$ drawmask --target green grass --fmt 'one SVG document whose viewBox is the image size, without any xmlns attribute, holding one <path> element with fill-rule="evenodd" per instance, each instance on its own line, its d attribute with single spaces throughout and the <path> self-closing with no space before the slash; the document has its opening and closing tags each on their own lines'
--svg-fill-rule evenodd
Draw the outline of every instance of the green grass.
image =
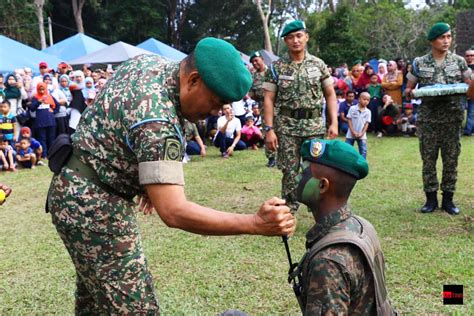
<svg viewBox="0 0 474 316">
<path fill-rule="evenodd" d="M 474 219 L 473 167 L 474 163 L 474 138 L 463 138 L 459 169 L 458 189 L 454 197 L 462 213 L 454 218 L 441 211 L 426 215 L 415 212 L 423 203 L 421 176 L 421 165 L 416 138 L 370 138 L 368 143 L 370 175 L 356 186 L 350 201 L 354 213 L 363 216 L 373 223 L 378 232 L 386 258 L 389 294 L 394 305 L 398 310 L 410 314 L 442 313 L 472 314 L 474 310 L 474 249 L 473 245 Z M 166 227 L 156 215 L 146 217 L 139 216 L 145 250 L 153 276 L 163 314 L 216 314 L 230 308 L 240 309 L 254 315 L 297 315 L 299 310 L 291 289 L 286 282 L 287 264 L 284 248 L 280 238 L 247 236 L 229 237 L 211 237 L 195 235 Z M 0 209 L 0 315 L 41 314 L 74 314 L 75 273 L 69 257 L 50 220 L 50 215 L 44 213 L 44 202 L 51 174 L 45 166 L 33 170 L 22 170 L 17 173 L 0 173 L 0 181 L 13 187 L 14 193 Z M 264 200 L 279 193 L 281 173 L 277 170 L 264 167 L 265 161 L 263 151 L 238 152 L 229 160 L 221 160 L 216 149 L 211 148 L 206 158 L 193 157 L 193 161 L 185 166 L 187 197 L 195 202 L 229 212 L 253 213 Z M 304 234 L 313 224 L 312 218 L 302 207 L 298 215 L 298 228 L 290 242 L 294 260 L 299 259 L 304 251 Z M 464 284 L 464 306 L 443 306 L 441 296 L 442 284 Z"/>
</svg>

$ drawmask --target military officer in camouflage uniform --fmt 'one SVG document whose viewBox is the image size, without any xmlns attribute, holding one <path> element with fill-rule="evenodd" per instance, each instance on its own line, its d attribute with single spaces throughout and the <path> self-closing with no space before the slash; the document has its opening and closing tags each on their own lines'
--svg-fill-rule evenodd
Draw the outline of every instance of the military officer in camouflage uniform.
<svg viewBox="0 0 474 316">
<path fill-rule="evenodd" d="M 277 150 L 277 166 L 283 172 L 282 185 L 282 196 L 287 202 L 293 212 L 297 210 L 299 205 L 295 199 L 295 191 L 296 185 L 295 178 L 299 170 L 300 164 L 299 148 L 305 139 L 324 136 L 326 129 L 326 125 L 322 118 L 323 104 L 323 98 L 326 99 L 327 108 L 329 120 L 328 137 L 333 138 L 338 135 L 337 114 L 337 103 L 332 78 L 328 68 L 322 60 L 308 53 L 305 49 L 309 39 L 304 22 L 297 20 L 286 25 L 282 33 L 285 42 L 288 48 L 288 55 L 272 63 L 271 68 L 266 73 L 266 77 L 263 85 L 264 91 L 264 113 L 266 137 L 266 143 L 270 150 Z"/>
<path fill-rule="evenodd" d="M 303 160 L 303 172 L 298 178 L 297 196 L 299 201 L 307 205 L 317 223 L 308 231 L 306 245 L 307 251 L 291 277 L 298 277 L 301 288 L 301 294 L 298 299 L 304 315 L 392 315 L 393 311 L 388 298 L 384 272 L 384 258 L 375 229 L 368 221 L 352 214 L 347 202 L 357 181 L 368 175 L 368 162 L 350 145 L 338 140 L 313 139 L 305 141 L 300 149 Z"/>
<path fill-rule="evenodd" d="M 457 165 L 461 147 L 460 140 L 464 115 L 459 97 L 445 96 L 427 97 L 422 99 L 422 103 L 418 109 L 417 122 L 417 131 L 419 140 L 422 163 L 423 188 L 426 195 L 426 202 L 420 211 L 424 213 L 433 212 L 438 206 L 437 193 L 439 186 L 436 170 L 436 162 L 440 150 L 443 164 L 441 188 L 443 192 L 442 207 L 447 213 L 454 215 L 459 214 L 459 210 L 453 202 L 453 196 L 457 179 Z M 421 87 L 436 84 L 451 84 L 464 82 L 469 83 L 471 71 L 463 57 L 454 54 L 449 51 L 452 40 L 450 26 L 445 23 L 437 23 L 430 30 L 427 37 L 431 44 L 431 52 L 414 60 L 412 72 L 407 75 L 408 81 L 405 93 L 408 98 L 412 96 L 412 91 L 417 84 Z"/>
<path fill-rule="evenodd" d="M 292 215 L 281 199 L 274 198 L 265 202 L 254 216 L 221 212 L 198 205 L 187 200 L 184 193 L 184 179 L 182 163 L 184 152 L 183 118 L 195 122 L 211 113 L 216 114 L 223 104 L 242 99 L 251 86 L 251 75 L 241 62 L 239 54 L 231 44 L 214 38 L 205 38 L 198 43 L 194 52 L 178 64 L 153 55 L 142 55 L 122 64 L 97 97 L 94 103 L 84 113 L 72 139 L 74 151 L 71 158 L 58 174 L 53 177 L 48 194 L 48 207 L 52 220 L 74 263 L 77 277 L 76 314 L 110 314 L 153 315 L 159 313 L 159 307 L 143 250 L 135 213 L 136 205 L 134 197 L 141 196 L 141 209 L 148 213 L 153 207 L 168 226 L 199 234 L 220 235 L 252 234 L 269 235 L 283 235 L 293 233 L 295 223 Z"/>
<path fill-rule="evenodd" d="M 253 77 L 253 83 L 251 89 L 249 93 L 250 97 L 255 100 L 258 104 L 262 115 L 264 115 L 263 107 L 264 95 L 263 85 L 265 78 L 265 74 L 268 69 L 265 64 L 262 56 L 260 52 L 256 50 L 250 57 L 250 61 L 253 66 L 255 70 Z M 276 166 L 276 151 L 269 149 L 267 145 L 265 145 L 265 154 L 268 160 L 267 166 L 271 168 Z M 263 130 L 264 139 L 266 132 Z"/>
</svg>

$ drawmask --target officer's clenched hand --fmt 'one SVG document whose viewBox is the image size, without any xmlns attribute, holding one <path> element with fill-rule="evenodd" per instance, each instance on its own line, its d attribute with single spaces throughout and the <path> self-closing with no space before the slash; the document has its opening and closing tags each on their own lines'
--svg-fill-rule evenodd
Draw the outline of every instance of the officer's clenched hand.
<svg viewBox="0 0 474 316">
<path fill-rule="evenodd" d="M 275 133 L 272 128 L 272 130 L 270 130 L 266 133 L 265 140 L 267 146 L 269 150 L 274 151 L 276 151 L 278 146 L 278 141 L 277 137 Z"/>
<path fill-rule="evenodd" d="M 275 197 L 263 203 L 256 215 L 255 216 L 255 225 L 258 230 L 256 234 L 270 236 L 274 236 L 293 235 L 296 225 L 296 220 L 286 205 L 284 205 L 285 201 Z"/>
</svg>

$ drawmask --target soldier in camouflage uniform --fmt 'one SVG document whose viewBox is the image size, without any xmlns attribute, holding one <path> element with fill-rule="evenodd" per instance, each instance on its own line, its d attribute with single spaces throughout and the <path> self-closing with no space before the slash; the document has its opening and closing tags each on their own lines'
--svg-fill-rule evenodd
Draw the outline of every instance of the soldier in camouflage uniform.
<svg viewBox="0 0 474 316">
<path fill-rule="evenodd" d="M 310 138 L 321 137 L 325 134 L 326 125 L 322 118 L 323 102 L 323 96 L 326 100 L 329 120 L 328 138 L 334 138 L 338 135 L 337 112 L 337 103 L 331 75 L 325 63 L 320 59 L 308 53 L 305 48 L 309 38 L 303 21 L 296 20 L 286 25 L 282 34 L 289 51 L 288 55 L 272 63 L 271 68 L 266 73 L 265 81 L 263 85 L 264 91 L 264 113 L 266 137 L 266 144 L 270 150 L 278 149 L 277 154 L 278 158 L 277 163 L 278 168 L 282 170 L 282 196 L 293 211 L 297 211 L 299 205 L 295 199 L 295 192 L 296 184 L 295 179 L 300 167 L 300 160 L 299 149 L 303 141 Z"/>
<path fill-rule="evenodd" d="M 424 213 L 431 213 L 438 207 L 437 194 L 439 187 L 436 171 L 436 162 L 440 150 L 443 163 L 443 168 L 441 188 L 443 192 L 442 208 L 448 213 L 454 215 L 460 214 L 453 201 L 453 196 L 457 179 L 457 165 L 461 147 L 460 140 L 462 129 L 462 123 L 464 115 L 459 96 L 438 96 L 436 97 L 424 97 L 418 110 L 417 121 L 417 131 L 419 139 L 421 156 L 423 165 L 422 169 L 423 187 L 426 197 L 426 202 L 420 211 Z M 450 27 L 445 23 L 437 23 L 431 29 L 428 35 L 428 39 L 431 43 L 431 53 L 414 59 L 412 72 L 407 75 L 408 81 L 405 93 L 409 99 L 417 83 L 421 87 L 436 84 L 451 84 L 464 82 L 468 83 L 471 71 L 463 57 L 452 54 L 449 50 L 452 41 Z"/>
<path fill-rule="evenodd" d="M 255 73 L 253 75 L 253 83 L 250 91 L 249 92 L 250 97 L 255 100 L 258 104 L 261 114 L 264 115 L 263 107 L 264 95 L 263 85 L 265 78 L 265 74 L 268 69 L 265 64 L 260 52 L 256 51 L 250 57 L 250 61 L 255 69 Z M 267 166 L 271 168 L 276 166 L 276 151 L 269 149 L 267 145 L 265 145 L 265 154 L 268 161 Z M 263 129 L 263 135 L 265 140 L 265 132 Z"/>
<path fill-rule="evenodd" d="M 291 278 L 299 278 L 301 293 L 298 299 L 304 315 L 392 315 L 393 311 L 388 298 L 384 273 L 384 257 L 374 227 L 366 220 L 352 214 L 347 204 L 351 192 L 357 181 L 368 175 L 368 165 L 365 159 L 350 145 L 337 140 L 328 140 L 314 139 L 305 141 L 301 148 L 301 155 L 304 161 L 303 173 L 298 177 L 297 197 L 299 201 L 307 205 L 317 223 L 308 231 L 306 245 L 307 251 Z"/>
<path fill-rule="evenodd" d="M 200 234 L 221 235 L 248 234 L 275 235 L 291 234 L 294 228 L 294 218 L 281 199 L 274 198 L 264 203 L 256 215 L 233 214 L 212 210 L 188 201 L 184 194 L 184 179 L 182 163 L 184 152 L 183 118 L 194 121 L 219 111 L 222 104 L 241 99 L 251 86 L 251 76 L 240 60 L 240 56 L 233 46 L 222 40 L 207 38 L 199 42 L 194 52 L 179 64 L 165 60 L 155 55 L 142 55 L 122 64 L 97 97 L 93 105 L 87 108 L 72 138 L 74 153 L 61 171 L 53 177 L 49 190 L 47 208 L 52 216 L 52 220 L 71 257 L 76 269 L 77 284 L 76 299 L 76 314 L 109 314 L 154 315 L 160 313 L 152 281 L 143 251 L 135 211 L 136 207 L 135 196 L 141 196 L 141 209 L 148 213 L 154 208 L 168 226 Z"/>
</svg>

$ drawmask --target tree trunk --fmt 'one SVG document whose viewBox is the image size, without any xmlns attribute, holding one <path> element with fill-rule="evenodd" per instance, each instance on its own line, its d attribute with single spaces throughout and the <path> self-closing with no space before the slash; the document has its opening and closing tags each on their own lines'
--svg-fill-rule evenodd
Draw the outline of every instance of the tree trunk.
<svg viewBox="0 0 474 316">
<path fill-rule="evenodd" d="M 73 13 L 77 29 L 78 32 L 80 33 L 84 33 L 84 30 L 82 16 L 82 9 L 85 3 L 85 0 L 72 0 Z"/>
<path fill-rule="evenodd" d="M 262 20 L 263 27 L 264 33 L 264 49 L 268 51 L 273 53 L 270 36 L 269 29 L 268 25 L 270 20 L 272 0 L 268 0 L 268 12 L 265 14 L 262 7 L 261 0 L 256 0 L 255 3 L 257 7 L 257 9 Z"/>
<path fill-rule="evenodd" d="M 45 49 L 46 47 L 46 41 L 45 36 L 44 25 L 43 12 L 44 0 L 35 0 L 36 12 L 36 13 L 38 20 L 39 31 L 40 35 L 41 49 Z"/>
</svg>

